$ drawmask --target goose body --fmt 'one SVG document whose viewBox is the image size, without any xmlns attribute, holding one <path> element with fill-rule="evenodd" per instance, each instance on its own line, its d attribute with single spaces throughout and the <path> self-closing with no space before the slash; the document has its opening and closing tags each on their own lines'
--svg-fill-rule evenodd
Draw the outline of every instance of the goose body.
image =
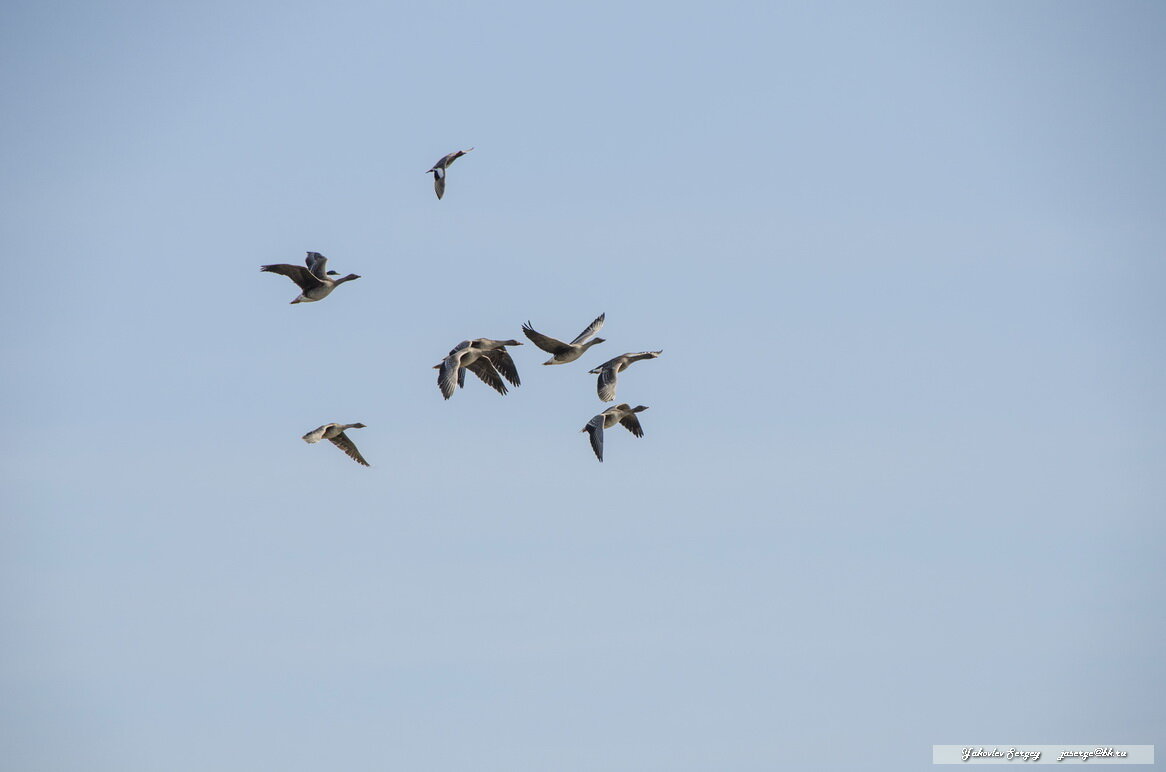
<svg viewBox="0 0 1166 772">
<path fill-rule="evenodd" d="M 593 417 L 581 431 L 589 434 L 592 448 L 598 460 L 603 462 L 604 430 L 613 427 L 618 423 L 630 431 L 635 437 L 642 437 L 644 433 L 636 414 L 649 408 L 641 405 L 633 408 L 626 402 L 612 407 Z"/>
<path fill-rule="evenodd" d="M 301 439 L 310 444 L 314 444 L 325 438 L 330 441 L 358 463 L 364 466 L 370 466 L 362 456 L 352 440 L 345 434 L 346 430 L 356 428 L 366 428 L 363 423 L 344 424 L 334 423 L 328 423 L 304 435 Z"/>
<path fill-rule="evenodd" d="M 597 393 L 602 402 L 613 402 L 615 398 L 618 373 L 624 371 L 634 362 L 658 357 L 662 352 L 661 350 L 651 352 L 629 353 L 614 358 L 589 371 L 592 374 L 597 374 Z"/>
<path fill-rule="evenodd" d="M 601 338 L 592 338 L 604 324 L 606 314 L 600 314 L 585 330 L 568 344 L 535 331 L 529 321 L 523 326 L 523 333 L 539 348 L 552 354 L 552 358 L 542 364 L 546 365 L 563 364 L 577 360 L 592 346 L 605 341 Z"/>
<path fill-rule="evenodd" d="M 289 277 L 303 290 L 298 297 L 291 301 L 291 304 L 319 301 L 330 294 L 336 287 L 345 282 L 361 278 L 359 275 L 351 274 L 338 279 L 332 279 L 338 272 L 326 270 L 327 258 L 316 252 L 307 252 L 306 267 L 286 264 L 277 264 L 261 266 L 261 271 L 275 273 Z"/>
<path fill-rule="evenodd" d="M 515 340 L 497 340 L 481 338 L 463 341 L 453 348 L 440 364 L 434 367 L 439 370 L 438 384 L 444 398 L 448 400 L 457 388 L 464 387 L 465 371 L 469 370 L 485 383 L 503 395 L 507 394 L 508 390 L 503 380 L 508 381 L 514 386 L 520 386 L 520 379 L 511 355 L 506 350 L 506 346 L 523 344 Z"/>
<path fill-rule="evenodd" d="M 433 165 L 426 173 L 432 173 L 434 176 L 434 182 L 435 192 L 438 199 L 442 199 L 445 189 L 445 180 L 447 168 L 458 158 L 475 149 L 472 147 L 466 150 L 461 150 L 450 153 L 444 156 Z"/>
</svg>

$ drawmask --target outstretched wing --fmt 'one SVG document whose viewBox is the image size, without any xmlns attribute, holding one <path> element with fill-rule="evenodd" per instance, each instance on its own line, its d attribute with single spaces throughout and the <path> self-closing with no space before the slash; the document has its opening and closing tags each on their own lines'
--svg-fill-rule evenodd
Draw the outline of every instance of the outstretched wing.
<svg viewBox="0 0 1166 772">
<path fill-rule="evenodd" d="M 603 446 L 604 424 L 605 417 L 602 413 L 592 418 L 583 429 L 588 432 L 592 448 L 598 460 L 603 462 Z"/>
<path fill-rule="evenodd" d="M 335 437 L 331 438 L 331 442 L 343 451 L 343 452 L 363 466 L 369 466 L 368 462 L 364 459 L 350 438 L 343 431 Z"/>
<path fill-rule="evenodd" d="M 480 356 L 466 367 L 472 372 L 481 380 L 502 395 L 508 394 L 508 390 L 503 382 L 502 377 L 489 359 L 485 356 Z"/>
<path fill-rule="evenodd" d="M 605 313 L 601 313 L 589 326 L 572 341 L 572 344 L 579 344 L 596 334 L 603 325 L 605 318 Z"/>
<path fill-rule="evenodd" d="M 521 385 L 520 379 L 514 362 L 510 354 L 503 348 L 498 348 L 488 352 L 483 356 L 487 357 L 501 375 L 512 385 L 517 387 Z"/>
<path fill-rule="evenodd" d="M 563 352 L 569 350 L 569 346 L 558 340 L 542 334 L 534 330 L 529 321 L 522 328 L 525 335 L 539 348 L 551 354 L 558 354 Z"/>
<path fill-rule="evenodd" d="M 285 264 L 278 264 L 261 266 L 261 271 L 271 272 L 286 276 L 293 280 L 304 292 L 320 286 L 321 282 L 306 268 L 298 266 Z"/>
<path fill-rule="evenodd" d="M 620 424 L 629 431 L 636 437 L 643 437 L 644 433 L 636 413 L 630 413 L 620 420 Z"/>
<path fill-rule="evenodd" d="M 617 379 L 617 372 L 615 367 L 609 366 L 601 369 L 597 381 L 597 390 L 600 401 L 609 402 L 614 401 L 616 393 Z"/>
<path fill-rule="evenodd" d="M 434 187 L 436 195 L 439 200 L 443 197 L 445 189 L 445 175 L 443 170 L 439 169 L 433 170 L 434 176 Z"/>
</svg>

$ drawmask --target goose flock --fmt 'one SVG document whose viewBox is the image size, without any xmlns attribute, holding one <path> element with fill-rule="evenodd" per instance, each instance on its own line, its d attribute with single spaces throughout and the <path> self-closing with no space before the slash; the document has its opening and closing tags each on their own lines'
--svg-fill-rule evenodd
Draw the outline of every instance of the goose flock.
<svg viewBox="0 0 1166 772">
<path fill-rule="evenodd" d="M 479 338 L 460 342 L 433 368 L 438 370 L 437 385 L 444 399 L 448 401 L 459 388 L 464 388 L 466 370 L 503 396 L 509 392 L 507 385 L 518 388 L 521 382 L 514 360 L 507 348 L 523 345 L 521 341 Z M 339 273 L 327 269 L 327 257 L 317 252 L 308 251 L 304 267 L 288 264 L 261 265 L 261 270 L 289 277 L 302 291 L 291 304 L 321 301 L 341 284 L 360 278 L 356 273 L 333 279 Z M 577 337 L 566 343 L 536 331 L 528 320 L 522 327 L 523 333 L 535 346 L 552 356 L 543 365 L 568 364 L 581 358 L 593 346 L 606 341 L 595 336 L 605 323 L 605 313 L 601 313 Z M 620 424 L 636 437 L 643 437 L 644 433 L 637 414 L 649 408 L 643 405 L 632 407 L 627 403 L 621 403 L 605 410 L 591 418 L 581 431 L 589 435 L 591 446 L 598 461 L 603 462 L 604 430 Z M 622 354 L 588 371 L 597 376 L 597 394 L 602 403 L 615 401 L 617 376 L 635 362 L 659 357 L 663 350 Z M 325 438 L 362 466 L 370 466 L 346 432 L 351 429 L 366 428 L 364 423 L 343 424 L 334 422 L 325 424 L 303 435 L 302 439 L 311 445 Z M 436 197 L 441 200 L 445 192 L 447 169 L 454 161 L 475 148 L 445 154 L 426 173 L 433 173 Z"/>
</svg>

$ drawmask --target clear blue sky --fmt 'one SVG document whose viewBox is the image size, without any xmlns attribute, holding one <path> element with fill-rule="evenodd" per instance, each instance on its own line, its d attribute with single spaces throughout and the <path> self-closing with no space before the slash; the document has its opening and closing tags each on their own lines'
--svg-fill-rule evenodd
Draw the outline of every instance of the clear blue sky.
<svg viewBox="0 0 1166 772">
<path fill-rule="evenodd" d="M 9 276 L 2 306 L 5 416 L 0 539 L 0 754 L 12 770 L 108 772 L 298 770 L 650 771 L 928 770 L 932 743 L 1166 743 L 1166 524 L 1166 261 L 1166 9 L 1154 2 L 682 3 L 502 3 L 8 3 L 0 16 L 1 202 Z M 604 311 L 606 341 L 575 364 L 548 368 L 532 345 L 513 350 L 524 384 L 503 399 L 474 380 L 445 403 L 430 367 L 465 337 L 521 338 L 521 323 L 568 338 Z M 642 440 L 615 428 L 599 465 L 579 430 L 602 407 L 587 369 L 614 355 L 663 348 L 621 377 L 619 400 L 648 405 Z M 290 306 L 296 287 L 258 266 L 300 260 L 311 249 L 361 277 L 321 303 Z M 326 421 L 367 423 L 353 434 L 371 469 L 298 437 Z M 437 202 L 425 170 L 446 152 L 471 146 Z"/>
</svg>

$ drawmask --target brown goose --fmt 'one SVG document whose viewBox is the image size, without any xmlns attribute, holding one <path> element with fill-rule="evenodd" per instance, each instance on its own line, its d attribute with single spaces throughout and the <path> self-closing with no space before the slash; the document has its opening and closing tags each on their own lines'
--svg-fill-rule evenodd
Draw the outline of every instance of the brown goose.
<svg viewBox="0 0 1166 772">
<path fill-rule="evenodd" d="M 523 326 L 523 333 L 539 348 L 553 355 L 551 359 L 543 363 L 545 365 L 562 364 L 574 361 L 583 355 L 592 346 L 605 341 L 601 338 L 596 338 L 589 340 L 603 325 L 605 320 L 605 314 L 601 314 L 591 324 L 570 343 L 566 343 L 542 334 L 534 330 L 529 321 Z"/>
<path fill-rule="evenodd" d="M 616 392 L 617 375 L 628 368 L 634 362 L 658 357 L 662 352 L 662 350 L 651 352 L 628 353 L 612 359 L 589 371 L 592 374 L 597 374 L 597 392 L 601 401 L 608 402 L 614 401 Z"/>
<path fill-rule="evenodd" d="M 589 433 L 591 445 L 599 461 L 603 462 L 604 429 L 612 427 L 618 423 L 626 428 L 636 437 L 643 437 L 643 431 L 636 414 L 649 408 L 641 405 L 632 409 L 626 402 L 612 407 L 593 417 L 581 431 Z"/>
<path fill-rule="evenodd" d="M 447 168 L 458 158 L 475 149 L 472 147 L 466 150 L 461 150 L 450 153 L 443 157 L 432 166 L 426 173 L 433 173 L 435 190 L 438 200 L 442 199 L 444 193 L 446 172 Z"/>
<path fill-rule="evenodd" d="M 508 381 L 514 386 L 519 386 L 521 382 L 511 355 L 504 347 L 523 344 L 514 340 L 495 340 L 483 338 L 463 341 L 453 348 L 442 362 L 434 367 L 439 370 L 438 384 L 444 398 L 449 399 L 457 388 L 464 387 L 465 371 L 469 370 L 485 383 L 504 395 L 509 392 L 502 380 Z"/>
<path fill-rule="evenodd" d="M 365 428 L 363 423 L 344 424 L 328 423 L 304 435 L 302 439 L 309 444 L 317 443 L 322 439 L 327 439 L 358 463 L 366 467 L 370 466 L 360 453 L 353 442 L 345 433 L 346 429 Z"/>
<path fill-rule="evenodd" d="M 261 271 L 271 272 L 290 277 L 303 291 L 291 304 L 319 301 L 331 293 L 334 288 L 345 282 L 361 278 L 358 274 L 351 274 L 339 279 L 332 279 L 338 272 L 326 270 L 327 260 L 322 254 L 308 251 L 306 261 L 307 268 L 286 264 L 278 264 L 261 266 Z"/>
</svg>

